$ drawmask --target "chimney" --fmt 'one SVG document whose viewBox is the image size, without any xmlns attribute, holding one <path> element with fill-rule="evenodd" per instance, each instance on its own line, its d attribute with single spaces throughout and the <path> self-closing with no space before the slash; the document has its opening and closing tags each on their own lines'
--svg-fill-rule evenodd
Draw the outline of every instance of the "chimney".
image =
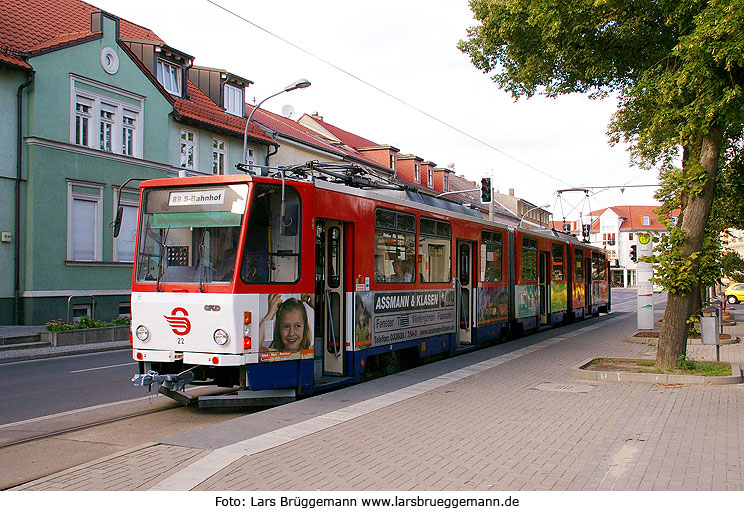
<svg viewBox="0 0 744 517">
<path fill-rule="evenodd" d="M 509 195 L 510 197 L 514 197 L 514 188 L 509 188 Z"/>
<path fill-rule="evenodd" d="M 311 113 L 311 117 L 317 120 L 322 121 L 323 121 L 323 118 L 320 114 L 319 116 L 319 112 L 316 111 Z"/>
</svg>

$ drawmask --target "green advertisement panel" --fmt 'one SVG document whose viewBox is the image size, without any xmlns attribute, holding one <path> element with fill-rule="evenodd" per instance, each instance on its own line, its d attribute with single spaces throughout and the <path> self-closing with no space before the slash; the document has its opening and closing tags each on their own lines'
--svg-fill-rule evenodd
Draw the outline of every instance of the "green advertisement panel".
<svg viewBox="0 0 744 517">
<path fill-rule="evenodd" d="M 568 307 L 567 298 L 567 284 L 551 284 L 550 313 L 566 311 Z"/>
<path fill-rule="evenodd" d="M 517 285 L 515 288 L 515 311 L 517 319 L 527 317 L 536 316 L 538 309 L 538 285 Z"/>
</svg>

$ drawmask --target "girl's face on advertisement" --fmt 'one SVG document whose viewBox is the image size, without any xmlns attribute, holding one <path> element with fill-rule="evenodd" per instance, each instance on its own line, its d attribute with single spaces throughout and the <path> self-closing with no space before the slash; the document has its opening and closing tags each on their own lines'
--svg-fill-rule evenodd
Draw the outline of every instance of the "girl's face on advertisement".
<svg viewBox="0 0 744 517">
<path fill-rule="evenodd" d="M 300 309 L 294 309 L 283 314 L 282 321 L 280 325 L 280 338 L 287 350 L 294 351 L 300 350 L 301 345 L 304 333 L 304 319 Z"/>
</svg>

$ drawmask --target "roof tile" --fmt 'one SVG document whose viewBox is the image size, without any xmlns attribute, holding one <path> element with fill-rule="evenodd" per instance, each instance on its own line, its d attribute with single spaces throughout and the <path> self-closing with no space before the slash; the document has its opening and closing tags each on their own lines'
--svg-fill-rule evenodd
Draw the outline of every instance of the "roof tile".
<svg viewBox="0 0 744 517">
<path fill-rule="evenodd" d="M 37 52 L 72 43 L 93 36 L 91 29 L 91 13 L 102 10 L 81 0 L 56 0 L 52 1 L 36 0 L 3 0 L 0 4 L 0 46 L 23 52 Z M 162 43 L 161 39 L 151 30 L 120 18 L 120 36 L 125 39 L 135 39 Z M 6 59 L 5 55 L 0 53 L 0 59 Z"/>
</svg>

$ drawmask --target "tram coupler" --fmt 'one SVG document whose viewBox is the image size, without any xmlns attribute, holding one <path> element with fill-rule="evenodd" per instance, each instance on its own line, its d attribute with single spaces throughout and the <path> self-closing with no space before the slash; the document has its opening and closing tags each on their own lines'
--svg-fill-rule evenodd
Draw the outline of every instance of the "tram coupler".
<svg viewBox="0 0 744 517">
<path fill-rule="evenodd" d="M 154 387 L 162 394 L 185 405 L 193 401 L 194 397 L 185 393 L 185 386 L 193 380 L 193 372 L 189 370 L 175 374 L 158 374 L 158 372 L 151 370 L 143 374 L 136 374 L 131 381 L 137 386 L 146 387 L 150 390 Z"/>
</svg>

